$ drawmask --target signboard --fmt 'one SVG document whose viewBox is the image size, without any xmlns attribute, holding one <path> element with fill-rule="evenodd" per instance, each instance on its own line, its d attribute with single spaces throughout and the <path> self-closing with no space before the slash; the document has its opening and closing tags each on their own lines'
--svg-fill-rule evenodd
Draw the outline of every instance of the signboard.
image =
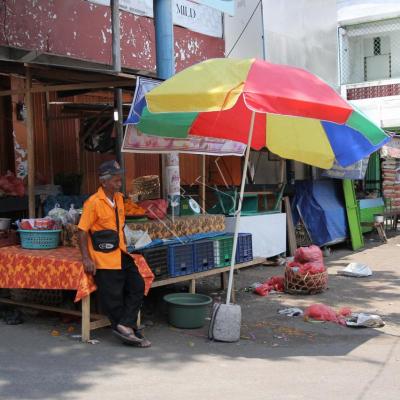
<svg viewBox="0 0 400 400">
<path fill-rule="evenodd" d="M 228 155 L 239 156 L 243 156 L 247 145 L 242 143 L 226 140 L 204 137 L 192 136 L 182 139 L 160 137 L 143 134 L 136 129 L 135 125 L 130 124 L 126 127 L 123 145 L 121 151 L 135 153 L 160 153 L 169 154 L 173 152 L 219 156 Z"/>
<path fill-rule="evenodd" d="M 333 178 L 338 179 L 342 179 L 359 180 L 364 179 L 368 165 L 369 160 L 369 156 L 356 163 L 347 167 L 342 167 L 335 162 L 334 166 L 330 170 L 325 170 L 321 175 L 325 177 Z"/>
<path fill-rule="evenodd" d="M 197 154 L 203 154 L 219 156 L 226 155 L 243 156 L 246 148 L 246 144 L 227 140 L 193 136 L 188 136 L 188 138 L 169 138 L 147 135 L 137 130 L 135 124 L 139 122 L 143 109 L 146 105 L 145 94 L 162 82 L 153 78 L 138 77 L 130 111 L 127 119 L 124 123 L 126 126 L 124 142 L 121 150 L 122 152 L 143 153 L 165 153 L 169 154 L 173 152 Z"/>
<path fill-rule="evenodd" d="M 172 0 L 172 11 L 173 23 L 196 32 L 207 35 L 221 38 L 223 34 L 222 17 L 222 13 L 216 9 L 187 0 Z M 134 14 L 149 17 L 153 17 L 153 0 L 120 0 L 120 9 Z M 93 3 L 106 6 L 110 6 L 110 0 L 87 0 Z M 225 1 L 221 0 L 217 3 L 225 3 Z M 231 3 L 231 1 L 226 1 L 226 3 Z M 207 1 L 214 4 L 211 0 Z"/>
<path fill-rule="evenodd" d="M 225 13 L 229 14 L 230 16 L 234 16 L 235 12 L 235 1 L 233 0 L 195 0 L 195 2 L 205 5 L 218 10 Z"/>
<path fill-rule="evenodd" d="M 393 158 L 400 159 L 400 138 L 394 137 L 389 143 L 382 147 L 381 152 L 382 159 L 383 158 L 389 158 L 387 157 Z"/>
</svg>

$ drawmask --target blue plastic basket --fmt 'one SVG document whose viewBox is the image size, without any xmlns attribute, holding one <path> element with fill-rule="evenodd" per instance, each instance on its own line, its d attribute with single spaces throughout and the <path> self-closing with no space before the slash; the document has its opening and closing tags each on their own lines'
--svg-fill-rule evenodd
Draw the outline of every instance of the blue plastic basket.
<svg viewBox="0 0 400 400">
<path fill-rule="evenodd" d="M 27 249 L 34 249 L 38 250 L 43 249 L 53 249 L 58 247 L 60 238 L 60 234 L 61 230 L 19 230 L 20 237 L 21 241 L 21 247 Z"/>
<path fill-rule="evenodd" d="M 214 252 L 214 246 L 213 241 L 209 240 L 203 240 L 194 243 L 194 272 L 200 272 L 212 269 L 215 267 Z"/>
<path fill-rule="evenodd" d="M 190 274 L 194 272 L 194 267 L 193 244 L 191 243 L 187 244 L 176 244 L 168 246 L 168 272 L 171 277 L 175 277 Z"/>
<path fill-rule="evenodd" d="M 154 274 L 156 279 L 160 279 L 168 276 L 168 248 L 165 246 L 158 246 L 160 247 L 147 248 L 135 251 L 135 253 L 143 255 L 150 268 Z"/>
<path fill-rule="evenodd" d="M 254 260 L 253 259 L 252 236 L 252 234 L 248 233 L 239 233 L 236 254 L 236 263 L 243 263 Z"/>
</svg>

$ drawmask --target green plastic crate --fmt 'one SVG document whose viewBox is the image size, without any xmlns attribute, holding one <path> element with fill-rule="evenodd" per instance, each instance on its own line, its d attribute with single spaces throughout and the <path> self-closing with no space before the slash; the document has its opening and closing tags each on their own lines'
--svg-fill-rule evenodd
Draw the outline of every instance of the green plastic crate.
<svg viewBox="0 0 400 400">
<path fill-rule="evenodd" d="M 229 235 L 230 236 L 223 236 L 214 238 L 214 257 L 215 267 L 218 268 L 230 266 L 231 262 L 232 253 L 233 247 L 233 236 Z"/>
</svg>

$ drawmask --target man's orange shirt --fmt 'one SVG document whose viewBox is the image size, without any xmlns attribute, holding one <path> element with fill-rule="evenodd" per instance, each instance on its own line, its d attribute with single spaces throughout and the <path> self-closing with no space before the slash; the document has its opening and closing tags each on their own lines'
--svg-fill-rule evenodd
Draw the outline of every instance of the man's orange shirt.
<svg viewBox="0 0 400 400">
<path fill-rule="evenodd" d="M 84 204 L 83 208 L 83 212 L 79 223 L 78 228 L 86 232 L 95 232 L 101 230 L 117 230 L 116 217 L 115 208 L 112 207 L 102 187 L 100 187 L 97 192 L 90 197 Z M 119 221 L 119 248 L 109 253 L 98 252 L 93 249 L 91 238 L 88 238 L 88 247 L 90 255 L 95 264 L 96 268 L 101 269 L 121 269 L 121 251 L 126 252 L 126 248 L 123 231 L 125 220 L 123 197 L 122 193 L 116 193 L 113 198 L 118 209 Z"/>
</svg>

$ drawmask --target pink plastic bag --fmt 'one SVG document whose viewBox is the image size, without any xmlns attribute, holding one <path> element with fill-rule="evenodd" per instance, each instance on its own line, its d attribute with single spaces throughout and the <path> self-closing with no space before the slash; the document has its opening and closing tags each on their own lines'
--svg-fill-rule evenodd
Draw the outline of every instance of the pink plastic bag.
<svg viewBox="0 0 400 400">
<path fill-rule="evenodd" d="M 266 281 L 261 285 L 254 289 L 254 293 L 255 293 L 261 296 L 264 296 L 268 295 L 271 290 L 273 290 L 277 292 L 283 292 L 284 290 L 284 277 L 280 276 L 275 276 L 273 277 L 272 277 Z"/>
</svg>

